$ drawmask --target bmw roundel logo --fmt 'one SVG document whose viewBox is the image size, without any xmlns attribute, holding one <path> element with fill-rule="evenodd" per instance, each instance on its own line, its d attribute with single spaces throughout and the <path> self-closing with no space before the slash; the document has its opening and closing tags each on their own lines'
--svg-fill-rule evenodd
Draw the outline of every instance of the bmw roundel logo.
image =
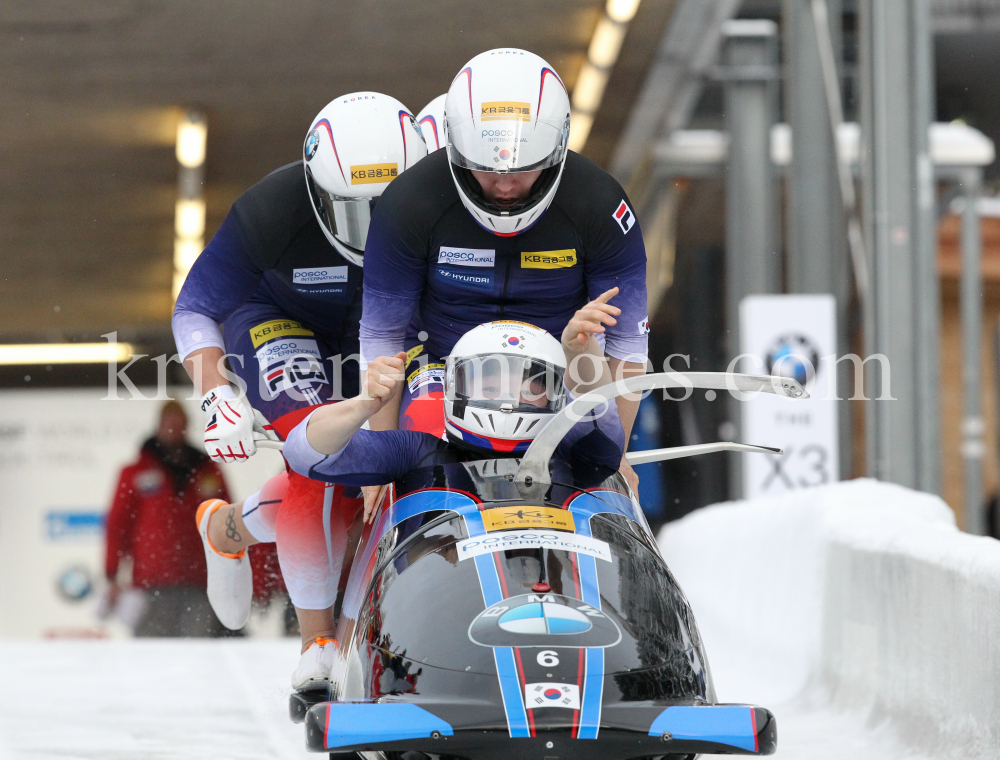
<svg viewBox="0 0 1000 760">
<path fill-rule="evenodd" d="M 814 378 L 819 366 L 819 353 L 816 347 L 807 337 L 797 334 L 786 334 L 777 338 L 768 351 L 767 358 L 768 374 L 793 378 L 804 386 Z"/>
<path fill-rule="evenodd" d="M 80 565 L 75 565 L 63 571 L 58 577 L 56 583 L 57 591 L 62 598 L 68 601 L 75 602 L 80 601 L 87 597 L 93 590 L 93 584 L 91 572 L 87 567 Z"/>
<path fill-rule="evenodd" d="M 621 633 L 616 623 L 600 610 L 579 600 L 557 594 L 526 594 L 506 599 L 487 608 L 474 619 L 469 629 L 469 638 L 478 645 L 493 647 L 563 647 L 570 648 L 615 646 L 621 639 Z"/>
<path fill-rule="evenodd" d="M 313 158 L 317 151 L 320 143 L 320 135 L 319 130 L 313 129 L 307 136 L 304 146 L 304 156 L 306 161 L 309 161 Z"/>
</svg>

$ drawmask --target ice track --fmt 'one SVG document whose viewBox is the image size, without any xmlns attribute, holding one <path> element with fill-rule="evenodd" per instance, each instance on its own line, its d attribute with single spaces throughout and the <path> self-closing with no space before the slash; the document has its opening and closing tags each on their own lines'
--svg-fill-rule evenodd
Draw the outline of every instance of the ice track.
<svg viewBox="0 0 1000 760">
<path fill-rule="evenodd" d="M 5 760 L 289 760 L 324 756 L 305 752 L 303 728 L 287 719 L 287 679 L 298 658 L 296 641 L 220 642 L 150 640 L 146 641 L 47 642 L 6 642 L 0 645 L 0 756 Z M 779 718 L 779 758 L 890 760 L 921 757 L 904 752 L 887 731 L 863 730 L 853 718 L 795 700 L 772 706 Z"/>
<path fill-rule="evenodd" d="M 229 760 L 287 760 L 323 757 L 305 751 L 303 726 L 292 724 L 287 718 L 288 680 L 299 658 L 297 640 L 260 641 L 197 641 L 191 640 L 4 642 L 0 645 L 0 757 L 4 760 Z"/>
<path fill-rule="evenodd" d="M 771 709 L 778 719 L 778 759 L 787 760 L 912 760 L 995 757 L 992 721 L 995 700 L 980 696 L 997 682 L 994 630 L 1000 622 L 1000 543 L 959 534 L 941 501 L 891 486 L 857 481 L 781 498 L 709 507 L 663 529 L 659 546 L 691 602 L 705 641 L 720 701 L 755 702 Z M 304 750 L 304 730 L 287 718 L 288 678 L 298 659 L 297 640 L 254 641 L 150 640 L 0 642 L 0 758 L 14 760 L 125 760 L 317 758 Z M 939 625 L 911 625 L 895 640 L 887 630 L 925 597 L 939 606 L 935 593 L 952 600 L 953 610 Z M 946 672 L 960 676 L 953 690 L 930 668 L 920 672 L 924 652 L 949 650 Z M 856 660 L 869 635 L 882 636 L 892 646 L 875 660 Z M 877 567 L 850 565 L 876 557 L 895 575 L 880 579 Z M 831 568 L 852 569 L 861 586 L 830 576 Z M 941 592 L 932 587 L 941 568 L 949 573 Z M 841 594 L 849 596 L 847 609 L 855 619 L 843 621 Z M 927 704 L 937 724 L 909 705 Z M 846 552 L 854 541 L 860 554 L 853 559 Z M 894 594 L 904 600 L 893 611 Z M 912 648 L 921 659 L 906 660 Z M 953 723 L 961 734 L 946 734 Z M 920 722 L 906 724 L 909 712 Z M 938 642 L 959 642 L 949 649 Z"/>
</svg>

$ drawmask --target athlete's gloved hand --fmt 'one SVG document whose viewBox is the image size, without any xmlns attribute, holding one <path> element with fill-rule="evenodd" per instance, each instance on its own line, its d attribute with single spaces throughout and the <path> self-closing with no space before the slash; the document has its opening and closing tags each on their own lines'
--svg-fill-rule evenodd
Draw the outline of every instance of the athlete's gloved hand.
<svg viewBox="0 0 1000 760">
<path fill-rule="evenodd" d="M 253 429 L 255 445 L 259 448 L 268 448 L 280 450 L 283 448 L 283 442 L 280 438 L 272 425 L 263 415 L 260 411 L 253 409 L 254 421 Z"/>
<path fill-rule="evenodd" d="M 227 385 L 209 390 L 202 399 L 201 408 L 206 414 L 207 418 L 204 437 L 205 448 L 212 460 L 220 464 L 246 460 L 255 454 L 257 449 L 254 439 L 254 428 L 255 418 L 253 410 Z"/>
</svg>

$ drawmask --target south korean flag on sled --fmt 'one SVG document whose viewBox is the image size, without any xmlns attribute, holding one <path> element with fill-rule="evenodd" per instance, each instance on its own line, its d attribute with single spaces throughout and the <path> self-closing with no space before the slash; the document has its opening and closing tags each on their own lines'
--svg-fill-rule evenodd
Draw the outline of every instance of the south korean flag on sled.
<svg viewBox="0 0 1000 760">
<path fill-rule="evenodd" d="M 525 689 L 525 706 L 530 709 L 544 707 L 561 707 L 576 710 L 580 709 L 579 685 L 574 684 L 554 683 L 549 682 L 545 683 L 526 684 Z"/>
</svg>

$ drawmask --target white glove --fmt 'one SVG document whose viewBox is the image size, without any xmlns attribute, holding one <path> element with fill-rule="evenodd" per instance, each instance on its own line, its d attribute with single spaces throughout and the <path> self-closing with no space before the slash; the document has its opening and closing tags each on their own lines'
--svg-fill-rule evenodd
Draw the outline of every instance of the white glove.
<svg viewBox="0 0 1000 760">
<path fill-rule="evenodd" d="M 204 438 L 205 448 L 212 460 L 220 464 L 246 460 L 257 452 L 254 440 L 254 411 L 238 397 L 230 386 L 221 386 L 210 390 L 202 397 L 201 406 L 207 417 Z"/>
</svg>

